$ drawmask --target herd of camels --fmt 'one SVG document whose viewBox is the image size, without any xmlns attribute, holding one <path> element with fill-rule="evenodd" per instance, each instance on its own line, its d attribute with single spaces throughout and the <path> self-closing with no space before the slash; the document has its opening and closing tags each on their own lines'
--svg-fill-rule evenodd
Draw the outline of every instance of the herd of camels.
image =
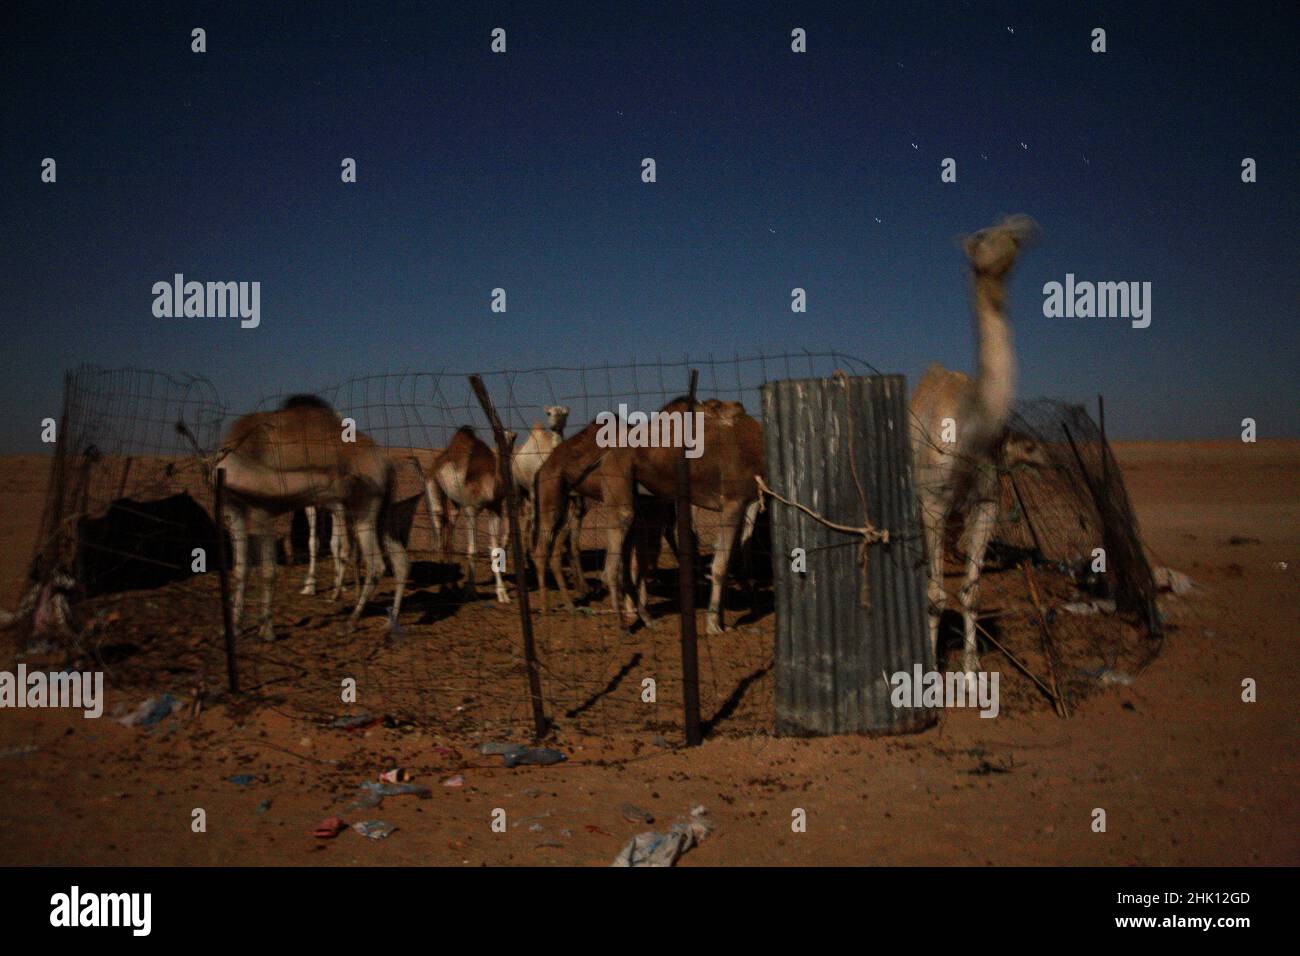
<svg viewBox="0 0 1300 956">
<path fill-rule="evenodd" d="M 679 448 L 600 447 L 595 422 L 564 439 L 568 408 L 554 406 L 514 453 L 509 469 L 500 469 L 498 454 L 467 427 L 458 430 L 425 476 L 426 501 L 445 560 L 449 555 L 452 526 L 457 510 L 468 516 L 467 578 L 472 594 L 476 514 L 487 512 L 491 547 L 498 548 L 508 480 L 528 504 L 525 540 L 531 542 L 544 613 L 548 610 L 547 568 L 568 605 L 570 601 L 561 559 L 568 545 L 577 589 L 587 590 L 578 557 L 578 528 L 587 506 L 600 503 L 611 516 L 603 577 L 616 618 L 625 628 L 624 603 L 645 623 L 645 570 L 653 566 L 662 536 L 677 548 L 670 531 Z M 386 555 L 396 581 L 389 621 L 396 628 L 409 567 L 406 550 L 382 519 L 394 491 L 395 465 L 383 448 L 361 433 L 344 442 L 339 415 L 323 400 L 305 394 L 288 399 L 279 410 L 245 415 L 230 428 L 215 459 L 225 471 L 226 512 L 234 548 L 233 620 L 238 628 L 243 613 L 250 537 L 260 539 L 262 580 L 260 635 L 273 640 L 272 601 L 276 571 L 274 521 L 281 514 L 307 508 L 312 538 L 305 594 L 315 591 L 315 516 L 321 507 L 333 514 L 334 600 L 339 598 L 352 537 L 365 569 L 349 625 L 355 625 L 375 587 Z M 997 466 L 1005 452 L 1016 381 L 1016 362 L 1005 304 L 1005 276 L 1037 227 L 1027 216 L 1013 216 L 962 241 L 972 274 L 977 359 L 974 377 L 932 365 L 912 394 L 914 474 L 929 566 L 929 630 L 936 661 L 939 618 L 945 603 L 943 547 L 949 521 L 959 522 L 966 535 L 966 570 L 959 596 L 964 626 L 962 670 L 977 671 L 976 614 L 981 567 L 997 515 Z M 690 463 L 692 504 L 720 514 L 712 558 L 708 632 L 721 631 L 728 566 L 734 546 L 751 528 L 760 492 L 755 478 L 764 474 L 761 426 L 739 403 L 705 400 L 694 406 L 704 417 L 703 455 Z M 496 598 L 509 601 L 498 563 L 494 563 Z M 686 399 L 675 399 L 663 411 L 686 411 Z"/>
</svg>

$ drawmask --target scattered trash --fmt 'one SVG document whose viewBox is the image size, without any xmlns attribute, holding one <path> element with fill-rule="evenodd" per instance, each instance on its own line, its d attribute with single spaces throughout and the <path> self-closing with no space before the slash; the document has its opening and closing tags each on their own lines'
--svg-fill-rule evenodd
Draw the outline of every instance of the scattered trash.
<svg viewBox="0 0 1300 956">
<path fill-rule="evenodd" d="M 666 749 L 669 749 L 671 746 L 667 739 L 660 734 L 656 734 L 651 737 L 651 742 L 654 746 Z"/>
<path fill-rule="evenodd" d="M 450 788 L 458 788 L 463 787 L 464 783 L 463 775 L 458 774 L 444 781 L 442 786 Z"/>
<path fill-rule="evenodd" d="M 1059 610 L 1075 615 L 1114 614 L 1117 606 L 1114 600 L 1102 599 L 1089 602 L 1077 602 L 1064 604 L 1060 606 Z"/>
<path fill-rule="evenodd" d="M 966 772 L 970 775 L 978 775 L 1003 774 L 1012 772 L 1012 768 L 1008 766 L 1001 766 L 990 763 L 987 759 L 982 759 L 976 767 Z"/>
<path fill-rule="evenodd" d="M 362 729 L 373 725 L 379 722 L 380 718 L 364 713 L 363 714 L 336 718 L 328 725 L 332 728 L 350 730 Z"/>
<path fill-rule="evenodd" d="M 0 749 L 0 757 L 8 757 L 25 755 L 36 752 L 39 749 L 37 745 L 29 744 Z"/>
<path fill-rule="evenodd" d="M 172 696 L 167 692 L 156 698 L 150 698 L 140 704 L 136 709 L 125 716 L 118 719 L 117 723 L 127 726 L 153 726 L 171 714 L 183 708 L 183 703 Z"/>
<path fill-rule="evenodd" d="M 240 786 L 246 786 L 250 785 L 256 781 L 256 776 L 251 774 L 239 774 L 228 777 L 228 781 L 236 784 Z"/>
<path fill-rule="evenodd" d="M 433 792 L 427 787 L 411 783 L 395 783 L 364 781 L 359 785 L 356 798 L 346 809 L 353 810 L 374 808 L 382 805 L 384 797 L 404 795 L 414 795 L 422 799 L 430 798 Z"/>
<path fill-rule="evenodd" d="M 395 783 L 406 782 L 412 780 L 412 775 L 406 770 L 402 768 L 395 768 L 381 773 L 379 778 L 381 782 Z"/>
<path fill-rule="evenodd" d="M 342 817 L 334 816 L 322 820 L 314 827 L 313 834 L 318 839 L 332 839 L 350 826 Z"/>
<path fill-rule="evenodd" d="M 1103 667 L 1092 669 L 1076 669 L 1076 673 L 1106 686 L 1116 685 L 1121 686 L 1127 686 L 1132 684 L 1134 680 L 1133 675 Z"/>
<path fill-rule="evenodd" d="M 398 828 L 394 825 L 383 820 L 366 820 L 353 824 L 352 828 L 361 835 L 373 839 L 385 839 Z"/>
<path fill-rule="evenodd" d="M 1287 570 L 1288 566 L 1287 562 L 1283 561 L 1278 561 L 1273 564 L 1273 568 L 1277 570 Z"/>
<path fill-rule="evenodd" d="M 705 840 L 712 828 L 705 808 L 701 804 L 691 809 L 689 822 L 674 823 L 667 833 L 648 831 L 633 837 L 621 850 L 611 865 L 615 867 L 672 867 L 686 851 Z"/>
<path fill-rule="evenodd" d="M 619 809 L 624 819 L 633 822 L 651 824 L 655 821 L 651 813 L 630 803 L 623 803 Z"/>
<path fill-rule="evenodd" d="M 528 828 L 530 832 L 543 832 L 544 828 L 542 824 L 538 823 L 533 823 Z"/>
<path fill-rule="evenodd" d="M 479 749 L 479 754 L 486 756 L 503 755 L 521 746 L 520 745 L 501 742 L 484 742 Z"/>
<path fill-rule="evenodd" d="M 261 801 L 256 808 L 255 812 L 259 814 L 263 814 L 270 810 L 272 802 L 269 798 Z"/>
<path fill-rule="evenodd" d="M 531 798 L 538 798 L 541 794 L 541 790 L 537 788 L 527 788 L 522 791 L 524 796 Z"/>
<path fill-rule="evenodd" d="M 1188 593 L 1197 587 L 1190 577 L 1183 573 L 1167 567 L 1159 567 L 1153 570 L 1154 581 L 1158 589 L 1172 591 L 1176 596 Z"/>
<path fill-rule="evenodd" d="M 549 765 L 561 762 L 567 759 L 566 755 L 556 750 L 545 748 L 534 748 L 518 745 L 501 754 L 505 767 L 512 768 L 518 765 Z"/>
</svg>

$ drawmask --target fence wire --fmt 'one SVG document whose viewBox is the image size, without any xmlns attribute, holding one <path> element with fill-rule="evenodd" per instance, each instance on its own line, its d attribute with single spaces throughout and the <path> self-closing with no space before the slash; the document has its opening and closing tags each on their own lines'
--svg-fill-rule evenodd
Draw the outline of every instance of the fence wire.
<svg viewBox="0 0 1300 956">
<path fill-rule="evenodd" d="M 516 574 L 502 522 L 494 556 L 490 534 L 500 500 L 488 502 L 475 517 L 441 499 L 457 484 L 443 455 L 466 425 L 492 455 L 493 436 L 464 373 L 444 370 L 356 377 L 313 392 L 387 459 L 395 476 L 382 528 L 402 543 L 411 569 L 396 633 L 385 615 L 394 591 L 392 556 L 354 631 L 345 624 L 357 596 L 356 543 L 343 567 L 344 592 L 332 601 L 336 564 L 330 549 L 335 517 L 328 508 L 317 509 L 315 549 L 310 548 L 306 513 L 297 507 L 278 516 L 270 532 L 276 642 L 261 641 L 256 627 L 265 556 L 250 547 L 245 613 L 235 647 L 244 692 L 255 701 L 291 708 L 325 722 L 362 711 L 468 738 L 518 737 L 532 725 L 520 645 Z M 166 688 L 179 695 L 220 695 L 225 678 L 211 485 L 204 469 L 240 417 L 207 380 L 142 370 L 82 368 L 70 375 L 28 595 L 29 620 L 51 653 L 105 668 L 118 688 Z M 645 565 L 650 625 L 624 631 L 601 582 L 605 546 L 620 517 L 597 501 L 582 514 L 577 566 L 561 569 L 568 585 L 585 581 L 590 595 L 568 609 L 533 614 L 545 709 L 561 734 L 676 736 L 682 732 L 682 694 L 673 549 L 682 545 L 650 523 Z M 523 446 L 533 432 L 559 428 L 571 439 L 601 412 L 655 411 L 686 391 L 690 368 L 698 368 L 700 401 L 739 402 L 750 416 L 760 417 L 759 387 L 771 379 L 874 374 L 869 362 L 836 352 L 802 352 L 480 372 L 503 423 Z M 1063 406 L 1023 405 L 1015 425 L 1053 447 L 1052 477 L 1016 475 L 1020 497 L 1004 501 L 993 561 L 1036 549 L 1035 561 L 1065 569 L 1048 590 L 1058 602 L 1084 589 L 1076 560 L 1105 527 L 1127 522 L 1114 559 L 1127 566 L 1142 555 L 1119 472 L 1090 420 Z M 709 556 L 718 528 L 717 512 L 696 506 L 691 517 L 703 558 L 697 558 L 701 709 L 706 728 L 716 734 L 765 734 L 772 725 L 773 610 L 770 545 L 761 521 L 745 554 L 736 556 L 724 604 L 729 630 L 705 636 Z M 1024 592 L 994 568 L 988 591 L 1006 637 L 1030 619 Z M 1116 667 L 1137 638 L 1127 630 L 1070 659 L 1079 668 Z M 273 394 L 238 409 L 272 414 L 293 397 Z M 343 703 L 340 689 L 349 677 L 357 683 L 357 704 Z M 451 530 L 446 551 L 434 523 L 437 508 Z M 497 599 L 494 561 L 502 571 L 506 604 Z M 314 558 L 316 593 L 301 593 Z M 523 586 L 536 589 L 538 568 L 525 568 Z M 1067 423 L 1076 445 L 1062 444 L 1057 423 Z M 520 485 L 527 522 L 534 488 Z M 195 549 L 205 554 L 206 572 L 196 571 Z M 1098 487 L 1114 507 L 1096 507 Z M 310 454 L 332 455 L 330 441 Z"/>
</svg>

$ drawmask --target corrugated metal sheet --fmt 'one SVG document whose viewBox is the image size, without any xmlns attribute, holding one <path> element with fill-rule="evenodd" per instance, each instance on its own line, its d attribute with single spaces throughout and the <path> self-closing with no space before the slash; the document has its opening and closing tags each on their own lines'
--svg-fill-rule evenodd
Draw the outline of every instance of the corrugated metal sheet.
<svg viewBox="0 0 1300 956">
<path fill-rule="evenodd" d="M 842 525 L 862 526 L 864 495 L 871 524 L 890 531 L 890 542 L 869 546 L 869 608 L 860 605 L 859 537 L 830 528 L 779 501 L 770 501 L 777 617 L 775 667 L 777 733 L 795 735 L 910 732 L 928 726 L 935 717 L 930 709 L 893 707 L 888 676 L 920 663 L 925 671 L 933 668 L 926 616 L 926 572 L 917 503 L 913 489 L 905 378 L 893 376 L 789 380 L 764 384 L 762 391 L 767 480 L 773 490 Z M 806 549 L 807 572 L 793 572 L 790 557 L 794 548 Z"/>
</svg>

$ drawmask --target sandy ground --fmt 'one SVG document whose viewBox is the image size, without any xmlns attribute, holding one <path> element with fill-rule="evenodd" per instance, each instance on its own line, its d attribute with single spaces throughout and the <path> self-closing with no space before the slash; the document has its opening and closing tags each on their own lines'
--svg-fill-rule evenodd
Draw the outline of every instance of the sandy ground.
<svg viewBox="0 0 1300 956">
<path fill-rule="evenodd" d="M 771 680 L 760 675 L 717 736 L 691 751 L 659 746 L 650 732 L 626 733 L 616 712 L 596 706 L 567 722 L 556 745 L 571 756 L 565 765 L 508 769 L 469 748 L 467 732 L 498 734 L 525 726 L 523 713 L 499 723 L 376 726 L 351 732 L 329 728 L 284 695 L 270 705 L 233 708 L 219 702 L 195 717 L 187 711 L 146 730 L 64 711 L 0 710 L 0 864 L 163 864 L 604 865 L 641 826 L 622 817 L 622 803 L 645 808 L 663 829 L 697 803 L 707 806 L 715 832 L 680 865 L 880 864 L 1293 865 L 1299 862 L 1296 710 L 1288 694 L 1300 675 L 1291 647 L 1300 621 L 1300 442 L 1123 443 L 1116 448 L 1154 562 L 1186 571 L 1201 587 L 1191 595 L 1163 602 L 1172 626 L 1160 657 L 1130 686 L 1108 688 L 1087 700 L 1068 721 L 1042 709 L 983 720 L 970 711 L 950 711 L 936 728 L 914 737 L 778 740 L 765 733 Z M 0 458 L 6 505 L 0 516 L 0 599 L 11 608 L 18 597 L 44 495 L 41 459 Z M 448 617 L 428 601 L 419 622 L 452 641 L 452 652 L 509 672 L 511 659 L 492 660 L 469 641 L 516 634 L 514 610 L 483 600 Z M 275 688 L 297 655 L 325 653 L 335 627 L 309 604 L 292 604 L 281 640 L 251 675 Z M 771 615 L 714 644 L 714 666 L 729 679 L 748 673 L 770 655 Z M 433 795 L 389 797 L 379 810 L 345 811 L 357 783 L 393 766 L 408 767 Z M 389 839 L 372 841 L 348 831 L 329 842 L 308 835 L 314 822 L 337 812 L 352 820 L 381 817 L 399 828 Z M 662 625 L 642 655 L 671 665 L 674 636 Z M 109 709 L 143 700 L 146 688 L 127 680 L 109 691 Z M 382 619 L 369 616 L 353 642 L 380 641 Z M 189 612 L 180 597 L 154 603 L 175 617 Z M 1258 683 L 1258 703 L 1240 700 L 1245 677 Z M 1106 810 L 1106 833 L 1092 830 L 1094 808 Z M 565 637 L 558 626 L 545 631 L 557 655 Z M 206 811 L 206 833 L 191 830 L 195 808 Z M 807 832 L 791 832 L 795 811 L 806 811 Z M 457 689 L 446 686 L 437 702 L 451 706 Z M 490 826 L 497 810 L 505 811 L 504 833 Z M 706 693 L 706 715 L 726 703 Z M 251 785 L 229 781 L 237 773 L 254 775 Z"/>
</svg>

